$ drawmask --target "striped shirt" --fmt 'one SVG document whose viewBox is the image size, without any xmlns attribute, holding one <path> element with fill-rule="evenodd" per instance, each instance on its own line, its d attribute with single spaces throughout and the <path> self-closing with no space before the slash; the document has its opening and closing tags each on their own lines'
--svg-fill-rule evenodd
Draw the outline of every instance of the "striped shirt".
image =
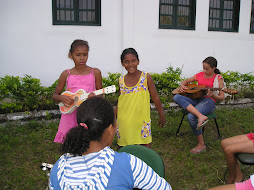
<svg viewBox="0 0 254 190">
<path fill-rule="evenodd" d="M 134 188 L 145 189 L 154 189 L 171 190 L 171 186 L 167 183 L 165 179 L 161 178 L 158 174 L 154 172 L 152 168 L 138 158 L 132 155 L 125 153 L 119 153 L 115 152 L 111 149 L 109 147 L 105 147 L 104 149 L 98 152 L 82 156 L 73 156 L 68 154 L 64 154 L 56 163 L 51 171 L 49 183 L 49 189 L 111 189 L 130 189 Z"/>
</svg>

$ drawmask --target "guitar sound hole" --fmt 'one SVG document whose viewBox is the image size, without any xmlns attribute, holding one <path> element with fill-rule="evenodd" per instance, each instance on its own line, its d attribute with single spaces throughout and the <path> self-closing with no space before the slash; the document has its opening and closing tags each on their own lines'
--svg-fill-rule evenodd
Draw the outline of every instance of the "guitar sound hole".
<svg viewBox="0 0 254 190">
<path fill-rule="evenodd" d="M 76 104 L 79 100 L 80 99 L 76 96 L 75 98 L 74 96 L 74 103 Z"/>
</svg>

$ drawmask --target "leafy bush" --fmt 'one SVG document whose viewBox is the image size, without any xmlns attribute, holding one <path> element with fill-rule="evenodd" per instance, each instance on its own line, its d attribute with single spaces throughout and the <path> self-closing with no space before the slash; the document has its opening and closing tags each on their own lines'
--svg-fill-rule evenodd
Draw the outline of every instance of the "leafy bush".
<svg viewBox="0 0 254 190">
<path fill-rule="evenodd" d="M 165 70 L 167 71 L 160 74 L 155 73 L 151 73 L 151 77 L 153 78 L 154 83 L 156 87 L 162 103 L 165 103 L 172 100 L 172 91 L 178 87 L 179 87 L 180 82 L 184 79 L 181 78 L 182 71 L 180 68 L 176 68 L 174 71 L 173 67 L 169 67 Z"/>
<path fill-rule="evenodd" d="M 52 99 L 52 96 L 58 83 L 58 79 L 49 87 L 41 86 L 40 80 L 27 75 L 22 78 L 18 76 L 15 77 L 7 75 L 0 79 L 0 113 L 9 113 L 21 111 L 46 110 L 59 109 Z M 168 67 L 165 72 L 159 74 L 155 73 L 151 73 L 154 82 L 156 87 L 162 103 L 167 107 L 167 102 L 172 102 L 172 92 L 175 88 L 179 87 L 180 82 L 185 79 L 181 78 L 182 70 L 179 68 Z M 237 89 L 239 93 L 238 97 L 245 97 L 254 98 L 254 77 L 252 73 L 242 74 L 238 72 L 228 71 L 222 74 L 228 88 L 232 88 Z M 118 80 L 121 75 L 120 73 L 108 73 L 108 76 L 102 78 L 102 83 L 104 87 L 115 85 L 117 89 L 117 93 L 109 94 L 105 95 L 105 98 L 110 101 L 113 105 L 117 104 L 119 93 Z"/>
<path fill-rule="evenodd" d="M 227 86 L 227 88 L 233 88 L 238 90 L 239 92 L 239 94 L 235 96 L 237 97 L 254 98 L 254 77 L 252 74 L 253 72 L 248 73 L 246 74 L 242 74 L 238 72 L 231 71 L 227 71 L 227 72 L 221 74 L 223 77 Z"/>
<path fill-rule="evenodd" d="M 112 86 L 110 85 L 115 85 L 116 87 L 116 93 L 111 94 L 107 94 L 106 93 L 105 98 L 114 105 L 116 105 L 118 100 L 119 93 L 119 89 L 118 80 L 121 75 L 120 73 L 110 73 L 109 71 L 108 76 L 109 77 L 103 77 L 102 79 L 102 83 L 103 87 Z"/>
<path fill-rule="evenodd" d="M 55 107 L 54 103 L 51 100 L 52 92 L 50 86 L 49 88 L 41 86 L 40 80 L 32 77 L 26 74 L 24 78 L 18 77 L 20 76 L 15 77 L 7 75 L 0 79 L 0 113 L 10 113 L 20 111 L 40 110 L 45 109 L 51 109 Z"/>
<path fill-rule="evenodd" d="M 117 89 L 117 91 L 119 90 L 118 83 L 118 79 L 120 78 L 121 74 L 119 73 L 110 73 L 109 71 L 108 76 L 109 77 L 103 77 L 102 79 L 102 83 L 103 87 L 112 86 L 110 85 L 115 85 Z"/>
</svg>

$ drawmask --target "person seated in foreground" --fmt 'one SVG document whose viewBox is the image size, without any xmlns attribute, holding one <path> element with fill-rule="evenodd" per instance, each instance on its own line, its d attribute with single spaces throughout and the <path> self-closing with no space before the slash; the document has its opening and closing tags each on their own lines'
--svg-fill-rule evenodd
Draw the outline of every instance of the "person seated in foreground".
<svg viewBox="0 0 254 190">
<path fill-rule="evenodd" d="M 50 174 L 49 185 L 49 189 L 114 189 L 121 190 L 137 188 L 142 189 L 155 189 L 170 190 L 172 189 L 169 183 L 154 172 L 152 168 L 148 166 L 145 162 L 134 156 L 126 153 L 120 153 L 113 151 L 110 147 L 116 132 L 116 126 L 113 108 L 111 104 L 104 99 L 99 97 L 94 97 L 87 100 L 81 104 L 77 111 L 77 118 L 78 126 L 71 129 L 67 134 L 62 147 L 63 154 L 54 165 Z"/>
<path fill-rule="evenodd" d="M 221 146 L 225 155 L 229 174 L 227 180 L 227 184 L 231 184 L 235 183 L 240 182 L 242 181 L 243 175 L 239 166 L 237 159 L 235 155 L 237 153 L 254 153 L 254 136 L 253 132 L 248 134 L 240 135 L 224 139 L 221 142 Z"/>
<path fill-rule="evenodd" d="M 254 175 L 251 175 L 249 179 L 245 181 L 239 183 L 231 184 L 224 185 L 216 187 L 209 189 L 210 190 L 254 190 Z"/>
</svg>

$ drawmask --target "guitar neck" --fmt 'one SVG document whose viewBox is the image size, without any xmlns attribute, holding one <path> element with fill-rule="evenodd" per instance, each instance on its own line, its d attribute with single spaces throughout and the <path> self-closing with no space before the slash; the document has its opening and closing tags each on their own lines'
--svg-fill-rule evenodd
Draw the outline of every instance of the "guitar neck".
<svg viewBox="0 0 254 190">
<path fill-rule="evenodd" d="M 224 88 L 219 88 L 207 87 L 203 88 L 205 87 L 194 87 L 193 89 L 207 90 L 209 89 L 212 90 L 222 90 Z"/>
<path fill-rule="evenodd" d="M 100 89 L 98 90 L 92 92 L 96 94 L 94 95 L 100 95 L 105 93 L 105 89 L 103 88 L 104 89 Z"/>
<path fill-rule="evenodd" d="M 105 89 L 103 88 L 104 89 L 95 90 L 97 91 L 92 91 L 96 96 L 99 95 L 104 94 L 105 93 Z M 88 93 L 83 93 L 85 94 L 80 95 L 80 99 L 82 102 L 86 100 L 88 97 L 89 93 L 92 93 L 90 92 Z"/>
</svg>

